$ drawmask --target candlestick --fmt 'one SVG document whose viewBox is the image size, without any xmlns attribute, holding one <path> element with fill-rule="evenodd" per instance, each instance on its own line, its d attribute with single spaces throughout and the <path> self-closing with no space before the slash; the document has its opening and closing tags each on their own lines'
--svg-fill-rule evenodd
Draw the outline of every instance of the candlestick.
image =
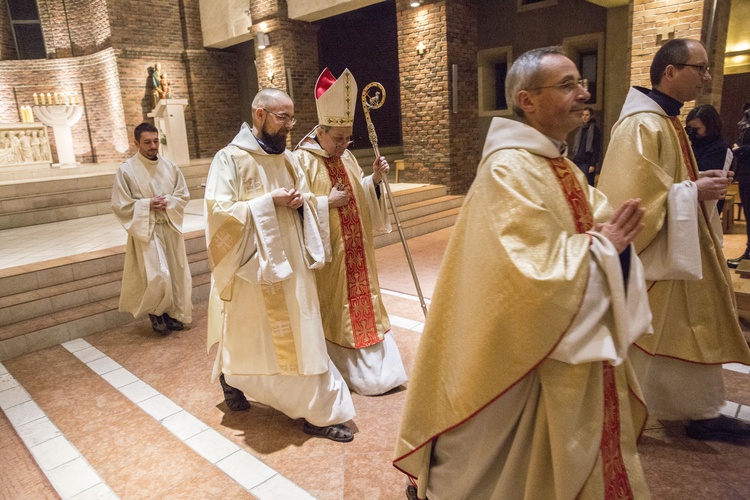
<svg viewBox="0 0 750 500">
<path fill-rule="evenodd" d="M 34 101 L 35 105 L 39 105 L 39 101 L 37 93 L 34 93 L 33 96 Z"/>
<path fill-rule="evenodd" d="M 52 98 L 51 93 L 48 92 L 47 95 L 47 100 L 49 105 L 52 105 Z"/>
</svg>

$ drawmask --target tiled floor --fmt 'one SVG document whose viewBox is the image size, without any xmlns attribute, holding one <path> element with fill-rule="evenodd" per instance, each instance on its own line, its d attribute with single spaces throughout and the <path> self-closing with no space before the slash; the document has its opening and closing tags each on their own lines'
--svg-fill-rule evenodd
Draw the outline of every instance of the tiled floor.
<svg viewBox="0 0 750 500">
<path fill-rule="evenodd" d="M 389 464 L 406 391 L 401 389 L 380 397 L 353 396 L 357 415 L 352 423 L 357 432 L 352 443 L 340 444 L 302 434 L 301 424 L 258 404 L 248 412 L 232 413 L 224 405 L 220 387 L 208 380 L 214 352 L 205 353 L 206 316 L 204 303 L 196 305 L 193 324 L 187 330 L 164 337 L 154 336 L 146 320 L 3 362 L 0 376 L 0 499 L 74 498 L 236 498 L 403 499 L 404 478 Z M 682 423 L 651 422 L 639 448 L 654 499 L 706 498 L 741 499 L 750 497 L 750 447 L 686 439 Z M 376 250 L 384 299 L 407 370 L 411 369 L 424 319 L 400 243 Z M 447 229 L 408 241 L 425 295 L 431 297 L 439 266 L 451 230 Z M 724 372 L 729 397 L 726 413 L 750 419 L 750 369 L 729 364 Z M 727 236 L 727 255 L 740 254 L 745 236 Z"/>
</svg>

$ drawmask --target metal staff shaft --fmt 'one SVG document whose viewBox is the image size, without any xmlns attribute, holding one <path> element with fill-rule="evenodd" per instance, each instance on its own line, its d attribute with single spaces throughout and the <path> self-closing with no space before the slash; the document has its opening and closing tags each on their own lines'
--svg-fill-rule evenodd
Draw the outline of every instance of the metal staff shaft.
<svg viewBox="0 0 750 500">
<path fill-rule="evenodd" d="M 372 82 L 365 87 L 362 92 L 362 100 L 363 108 L 367 124 L 368 133 L 377 161 L 380 157 L 377 135 L 371 120 L 369 110 L 381 107 L 385 100 L 385 89 L 380 83 Z M 418 279 L 411 255 L 401 223 L 392 193 L 387 176 L 383 175 L 381 180 L 385 186 L 387 195 L 404 250 L 424 315 L 427 316 L 427 307 L 425 301 Z M 374 97 L 369 96 L 368 91 L 375 86 L 379 90 Z"/>
</svg>

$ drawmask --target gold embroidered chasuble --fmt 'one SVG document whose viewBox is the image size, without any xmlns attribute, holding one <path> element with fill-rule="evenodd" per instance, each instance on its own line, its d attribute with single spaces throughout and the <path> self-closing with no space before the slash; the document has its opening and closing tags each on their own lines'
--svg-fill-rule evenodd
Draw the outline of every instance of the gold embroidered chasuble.
<svg viewBox="0 0 750 500">
<path fill-rule="evenodd" d="M 516 422 L 497 422 L 506 438 L 499 438 L 499 430 L 487 429 L 488 436 L 507 440 L 497 446 L 524 450 L 522 458 L 508 456 L 496 474 L 498 498 L 648 498 L 648 493 L 636 449 L 636 440 L 645 424 L 646 410 L 628 360 L 616 366 L 600 361 L 572 364 L 549 358 L 580 312 L 589 277 L 592 235 L 586 234 L 592 223 L 604 221 L 613 213 L 603 195 L 588 185 L 583 175 L 570 161 L 562 158 L 550 140 L 532 128 L 512 120 L 494 119 L 476 178 L 466 198 L 445 254 L 413 371 L 393 465 L 418 480 L 420 495 L 425 493 L 429 475 L 432 445 L 440 435 L 467 423 L 484 408 L 507 397 L 511 389 L 530 376 L 537 389 L 511 402 L 512 407 L 523 407 L 524 418 Z M 506 483 L 500 476 L 510 475 L 519 479 Z M 528 441 L 518 442 L 514 436 L 529 436 Z"/>
<path fill-rule="evenodd" d="M 374 233 L 390 231 L 390 226 L 385 201 L 385 192 L 379 200 L 370 176 L 366 177 L 351 152 L 347 150 L 341 157 L 331 157 L 312 139 L 307 139 L 294 154 L 307 177 L 310 189 L 318 198 L 319 217 L 328 221 L 329 238 L 331 253 L 330 262 L 315 272 L 326 340 L 343 347 L 359 349 L 382 342 L 385 334 L 392 328 L 382 300 L 375 262 L 374 243 Z M 328 208 L 327 198 L 333 187 L 340 184 L 353 194 L 347 205 L 337 208 Z"/>
<path fill-rule="evenodd" d="M 636 344 L 648 354 L 666 356 L 697 363 L 712 364 L 733 362 L 750 363 L 750 351 L 738 325 L 735 297 L 730 276 L 718 237 L 711 229 L 706 208 L 703 202 L 698 202 L 698 224 L 701 268 L 703 278 L 699 280 L 668 280 L 649 282 L 649 299 L 653 315 L 654 335 L 641 338 Z M 620 117 L 614 128 L 597 187 L 616 205 L 629 198 L 640 197 L 646 210 L 643 220 L 645 226 L 633 243 L 639 253 L 648 247 L 666 227 L 667 198 L 672 185 L 697 178 L 698 170 L 688 139 L 679 121 L 675 124 L 653 100 L 636 89 L 631 89 Z"/>
<path fill-rule="evenodd" d="M 112 211 L 128 233 L 119 310 L 130 313 L 137 318 L 150 314 L 168 313 L 173 318 L 189 323 L 192 319 L 192 279 L 186 255 L 184 239 L 182 234 L 183 212 L 190 198 L 188 189 L 182 174 L 175 164 L 161 157 L 153 162 L 138 153 L 123 163 L 116 173 L 112 193 Z M 167 201 L 167 210 L 155 211 L 150 209 L 151 198 L 162 194 Z"/>
<path fill-rule="evenodd" d="M 328 358 L 321 323 L 319 305 L 312 270 L 323 265 L 325 257 L 315 205 L 317 200 L 309 191 L 303 174 L 290 152 L 276 155 L 267 154 L 261 149 L 248 126 L 244 124 L 231 145 L 218 152 L 210 167 L 205 196 L 207 250 L 212 271 L 212 287 L 209 301 L 208 348 L 219 342 L 220 372 L 236 375 L 311 375 L 327 372 Z M 304 202 L 301 216 L 297 209 L 274 206 L 270 193 L 277 188 L 296 189 L 303 193 Z"/>
</svg>

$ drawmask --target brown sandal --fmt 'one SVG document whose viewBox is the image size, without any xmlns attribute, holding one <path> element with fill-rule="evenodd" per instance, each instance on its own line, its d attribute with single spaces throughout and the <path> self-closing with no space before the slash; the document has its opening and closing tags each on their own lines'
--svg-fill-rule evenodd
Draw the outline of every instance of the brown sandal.
<svg viewBox="0 0 750 500">
<path fill-rule="evenodd" d="M 303 432 L 309 435 L 324 437 L 333 441 L 340 442 L 351 442 L 353 439 L 353 433 L 351 429 L 342 424 L 337 424 L 329 426 L 319 427 L 305 421 L 303 425 Z"/>
</svg>

